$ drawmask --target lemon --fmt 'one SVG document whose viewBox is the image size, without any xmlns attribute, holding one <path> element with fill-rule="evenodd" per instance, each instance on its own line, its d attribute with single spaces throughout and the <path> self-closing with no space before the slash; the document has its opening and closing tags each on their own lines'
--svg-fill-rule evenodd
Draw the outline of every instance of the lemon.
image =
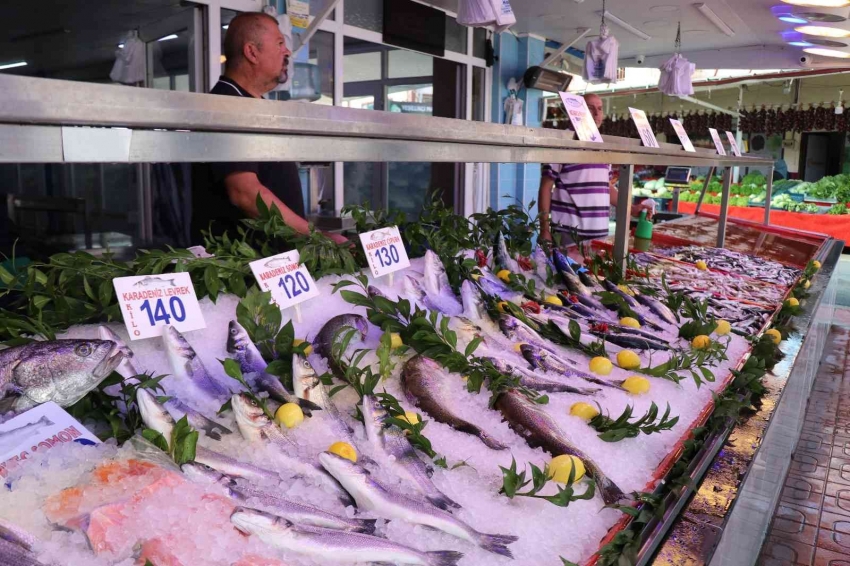
<svg viewBox="0 0 850 566">
<path fill-rule="evenodd" d="M 461 376 L 462 381 L 467 382 L 469 378 L 467 375 L 462 375 L 464 376 Z"/>
<path fill-rule="evenodd" d="M 573 480 L 575 482 L 581 479 L 585 474 L 585 467 L 582 461 L 578 457 L 570 455 L 559 455 L 551 460 L 547 468 L 549 478 L 559 483 L 566 484 L 569 480 L 571 472 L 575 473 Z"/>
<path fill-rule="evenodd" d="M 621 368 L 629 370 L 639 368 L 641 364 L 641 361 L 638 355 L 634 352 L 630 350 L 623 350 L 617 354 L 617 363 Z"/>
<path fill-rule="evenodd" d="M 404 343 L 399 333 L 390 333 L 391 343 L 391 348 L 394 349 L 398 348 L 404 345 Z"/>
<path fill-rule="evenodd" d="M 632 394 L 637 395 L 648 392 L 650 388 L 649 380 L 643 377 L 637 376 L 632 376 L 623 381 L 622 388 Z"/>
<path fill-rule="evenodd" d="M 706 262 L 702 260 L 698 260 L 695 264 L 696 268 L 700 270 L 707 270 L 708 268 Z"/>
<path fill-rule="evenodd" d="M 815 269 L 820 269 L 822 266 L 821 262 L 817 260 L 813 260 L 812 264 Z"/>
<path fill-rule="evenodd" d="M 623 284 L 622 284 L 617 285 L 617 286 L 619 290 L 631 296 L 634 296 L 634 291 L 633 291 L 627 286 Z"/>
<path fill-rule="evenodd" d="M 524 344 L 522 343 L 518 343 L 514 345 L 514 350 L 519 353 L 520 351 L 521 353 L 521 349 Z"/>
<path fill-rule="evenodd" d="M 419 415 L 417 413 L 410 411 L 405 411 L 404 416 L 398 418 L 407 422 L 412 425 L 417 425 L 420 421 Z"/>
<path fill-rule="evenodd" d="M 500 301 L 497 305 L 497 310 L 501 313 L 506 313 L 507 311 L 506 306 L 507 308 L 508 303 L 505 301 Z"/>
<path fill-rule="evenodd" d="M 278 408 L 275 414 L 275 422 L 279 425 L 283 425 L 290 429 L 296 427 L 304 421 L 304 415 L 300 406 L 295 403 L 286 403 Z"/>
<path fill-rule="evenodd" d="M 511 273 L 508 269 L 504 269 L 502 270 L 501 270 L 496 274 L 498 278 L 504 281 L 505 282 L 509 282 Z"/>
<path fill-rule="evenodd" d="M 804 289 L 809 289 L 811 286 L 811 282 L 810 280 L 806 280 L 804 283 Z"/>
<path fill-rule="evenodd" d="M 719 320 L 716 327 L 715 332 L 718 336 L 722 336 L 727 335 L 731 332 L 731 325 L 728 321 L 724 320 Z"/>
<path fill-rule="evenodd" d="M 558 297 L 554 295 L 549 295 L 544 298 L 544 302 L 558 306 L 563 306 L 563 304 L 562 300 Z"/>
<path fill-rule="evenodd" d="M 357 454 L 355 449 L 350 443 L 339 441 L 334 443 L 329 447 L 328 452 L 332 453 L 356 463 L 357 461 Z"/>
<path fill-rule="evenodd" d="M 475 273 L 473 274 L 471 274 L 472 279 L 476 281 L 480 280 L 481 274 Z"/>
<path fill-rule="evenodd" d="M 770 329 L 765 332 L 765 335 L 770 336 L 775 344 L 778 345 L 782 340 L 782 336 L 780 332 L 775 329 Z"/>
<path fill-rule="evenodd" d="M 786 304 L 792 307 L 795 307 L 800 305 L 799 300 L 794 297 L 789 297 L 791 298 L 787 299 Z"/>
<path fill-rule="evenodd" d="M 609 375 L 613 369 L 613 365 L 611 361 L 607 358 L 599 356 L 592 359 L 589 364 L 589 368 L 591 372 L 601 375 Z"/>
<path fill-rule="evenodd" d="M 305 343 L 306 341 L 302 339 L 297 339 L 297 338 L 293 340 L 293 347 L 297 347 Z M 312 345 L 307 344 L 309 345 L 304 349 L 304 355 L 309 355 L 312 353 L 313 349 Z"/>
<path fill-rule="evenodd" d="M 693 348 L 699 350 L 707 348 L 711 343 L 711 338 L 705 335 L 699 335 L 693 339 L 691 344 Z"/>
<path fill-rule="evenodd" d="M 579 417 L 587 421 L 590 420 L 599 414 L 599 410 L 591 404 L 584 402 L 577 402 L 572 405 L 570 409 L 570 415 Z"/>
<path fill-rule="evenodd" d="M 641 325 L 637 319 L 630 317 L 624 317 L 619 320 L 619 324 L 623 326 L 639 329 Z"/>
</svg>

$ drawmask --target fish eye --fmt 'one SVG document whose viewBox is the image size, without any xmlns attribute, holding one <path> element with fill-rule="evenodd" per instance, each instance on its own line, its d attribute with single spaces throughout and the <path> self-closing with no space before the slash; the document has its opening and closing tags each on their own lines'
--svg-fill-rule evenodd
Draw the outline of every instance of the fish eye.
<svg viewBox="0 0 850 566">
<path fill-rule="evenodd" d="M 75 353 L 82 357 L 88 357 L 92 352 L 92 347 L 87 344 L 80 344 L 75 349 Z"/>
</svg>

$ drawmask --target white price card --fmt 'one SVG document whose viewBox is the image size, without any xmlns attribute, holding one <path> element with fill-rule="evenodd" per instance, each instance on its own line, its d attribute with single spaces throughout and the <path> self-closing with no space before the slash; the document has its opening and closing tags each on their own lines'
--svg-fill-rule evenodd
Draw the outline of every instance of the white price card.
<svg viewBox="0 0 850 566">
<path fill-rule="evenodd" d="M 597 142 L 601 143 L 603 140 L 595 122 L 587 106 L 585 99 L 581 96 L 562 92 L 558 92 L 561 98 L 574 130 L 579 140 L 584 141 Z"/>
<path fill-rule="evenodd" d="M 670 118 L 670 121 L 674 130 L 676 133 L 684 149 L 688 152 L 694 152 L 696 151 L 682 123 L 678 120 Z"/>
<path fill-rule="evenodd" d="M 408 267 L 410 263 L 397 226 L 390 227 L 359 234 L 373 276 L 380 277 Z"/>
<path fill-rule="evenodd" d="M 265 291 L 270 291 L 274 301 L 281 310 L 292 307 L 319 295 L 318 287 L 306 267 L 300 263 L 300 253 L 296 250 L 288 252 L 251 262 L 250 267 L 261 288 Z"/>
<path fill-rule="evenodd" d="M 72 443 L 83 446 L 99 444 L 100 440 L 69 414 L 54 402 L 48 402 L 33 408 L 11 419 L 0 424 L 0 478 L 4 478 L 14 469 L 26 463 L 32 454 L 48 451 L 56 446 Z"/>
<path fill-rule="evenodd" d="M 189 273 L 182 272 L 156 275 L 134 276 L 113 279 L 113 283 L 123 318 L 131 340 L 135 340 L 161 336 L 165 326 L 172 326 L 181 333 L 205 328 L 205 323 Z"/>
<path fill-rule="evenodd" d="M 710 135 L 714 143 L 718 154 L 725 156 L 726 152 L 721 139 L 717 130 L 713 128 L 709 128 Z"/>
<path fill-rule="evenodd" d="M 654 148 L 661 148 L 656 138 L 646 115 L 644 111 L 630 107 L 629 110 L 644 146 Z"/>
<path fill-rule="evenodd" d="M 734 156 L 741 157 L 741 152 L 737 143 L 735 136 L 730 132 L 726 130 L 726 135 L 728 140 L 730 144 L 731 150 Z"/>
</svg>

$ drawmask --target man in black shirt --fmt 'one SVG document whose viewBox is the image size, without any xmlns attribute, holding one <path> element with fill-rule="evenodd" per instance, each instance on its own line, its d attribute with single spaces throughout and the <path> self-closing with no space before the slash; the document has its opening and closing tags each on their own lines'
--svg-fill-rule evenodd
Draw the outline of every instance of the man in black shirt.
<svg viewBox="0 0 850 566">
<path fill-rule="evenodd" d="M 211 222 L 213 233 L 219 233 L 229 229 L 233 234 L 240 218 L 257 216 L 256 198 L 258 193 L 267 205 L 275 204 L 280 210 L 287 225 L 302 233 L 308 233 L 308 223 L 304 218 L 304 204 L 297 164 L 291 162 L 200 163 L 193 167 L 193 200 L 192 237 L 197 243 L 201 241 L 200 230 L 208 230 Z M 224 41 L 225 71 L 210 94 L 259 98 L 287 80 L 289 59 L 291 55 L 275 18 L 263 13 L 242 13 L 230 22 Z M 349 241 L 340 235 L 328 234 L 335 242 L 342 243 Z"/>
</svg>

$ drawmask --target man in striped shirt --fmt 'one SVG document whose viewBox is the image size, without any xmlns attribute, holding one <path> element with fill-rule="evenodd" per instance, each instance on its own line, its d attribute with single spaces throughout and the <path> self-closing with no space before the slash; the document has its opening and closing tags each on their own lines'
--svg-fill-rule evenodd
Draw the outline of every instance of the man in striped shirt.
<svg viewBox="0 0 850 566">
<path fill-rule="evenodd" d="M 617 204 L 618 192 L 611 179 L 611 166 L 604 164 L 544 164 L 539 193 L 538 205 L 541 215 L 541 225 L 540 238 L 552 242 L 552 231 L 560 234 L 561 245 L 571 243 L 574 235 L 580 240 L 608 237 L 609 206 Z M 584 98 L 597 126 L 601 125 L 604 119 L 602 100 L 596 94 L 587 94 Z M 642 210 L 647 210 L 649 217 L 652 213 L 652 207 L 647 200 L 632 207 L 632 214 L 637 217 Z"/>
</svg>

